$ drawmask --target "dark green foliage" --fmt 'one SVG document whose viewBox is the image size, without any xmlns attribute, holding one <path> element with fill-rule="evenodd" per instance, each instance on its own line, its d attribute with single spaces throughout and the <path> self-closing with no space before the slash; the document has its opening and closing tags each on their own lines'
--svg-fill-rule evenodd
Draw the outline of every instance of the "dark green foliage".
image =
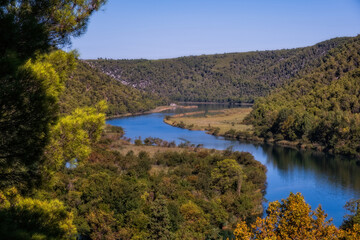
<svg viewBox="0 0 360 240">
<path fill-rule="evenodd" d="M 150 214 L 150 221 L 149 226 L 150 238 L 148 239 L 161 240 L 165 240 L 170 239 L 170 230 L 171 226 L 170 222 L 170 218 L 167 207 L 166 200 L 161 197 L 158 198 L 152 202 L 152 204 L 150 208 L 151 213 Z"/>
<path fill-rule="evenodd" d="M 38 23 L 38 19 L 29 11 L 22 10 L 14 11 L 7 11 L 11 1 L 1 1 L 0 4 L 0 76 L 3 77 L 7 75 L 13 75 L 19 66 L 25 62 L 27 58 L 34 57 L 35 51 L 46 51 L 50 46 L 49 37 L 44 26 Z"/>
<path fill-rule="evenodd" d="M 33 186 L 40 176 L 39 169 L 42 163 L 43 150 L 49 140 L 49 134 L 50 126 L 56 122 L 59 108 L 58 103 L 58 96 L 62 89 L 64 80 L 67 74 L 74 66 L 75 59 L 73 54 L 68 54 L 61 51 L 55 51 L 50 54 L 39 56 L 35 59 L 28 60 L 25 64 L 20 67 L 13 76 L 7 76 L 1 78 L 0 103 L 0 177 L 0 188 L 15 186 L 22 190 L 25 188 Z M 58 64 L 59 60 L 62 64 Z"/>
<path fill-rule="evenodd" d="M 320 66 L 314 69 L 309 73 L 293 80 L 289 85 L 284 86 L 267 97 L 257 101 L 251 114 L 247 121 L 255 125 L 255 134 L 265 138 L 269 138 L 274 137 L 276 141 L 284 139 L 292 141 L 297 140 L 303 143 L 317 143 L 336 153 L 355 155 L 359 155 L 360 151 L 360 56 L 360 36 L 349 39 L 342 45 L 329 51 L 321 62 Z"/>
<path fill-rule="evenodd" d="M 142 144 L 142 143 L 141 139 L 136 139 L 134 142 L 135 145 L 137 146 L 141 146 Z"/>
<path fill-rule="evenodd" d="M 56 118 L 55 112 L 49 107 L 53 104 L 46 106 L 47 98 L 46 93 L 38 80 L 29 72 L 23 71 L 16 75 L 23 75 L 20 77 L 9 77 L 1 81 L 0 100 L 0 134 L 0 165 L 1 169 L 0 174 L 1 181 L 0 189 L 12 185 L 17 184 L 23 185 L 30 179 L 35 180 L 33 175 L 36 175 L 37 166 L 37 162 L 41 156 L 48 139 L 42 135 L 49 133 L 49 127 L 48 123 L 52 121 Z M 24 166 L 28 166 L 30 168 L 23 171 Z"/>
<path fill-rule="evenodd" d="M 166 102 L 153 94 L 143 92 L 129 86 L 127 86 L 93 68 L 83 61 L 79 61 L 76 69 L 70 78 L 66 82 L 66 88 L 61 97 L 61 102 L 60 104 L 61 112 L 67 114 L 73 111 L 75 108 L 87 106 L 92 106 L 98 102 L 105 99 L 108 104 L 107 116 L 112 116 L 127 113 L 143 112 L 152 109 L 161 104 Z"/>
<path fill-rule="evenodd" d="M 86 61 L 92 64 L 103 72 L 114 77 L 118 80 L 151 93 L 156 93 L 163 97 L 167 97 L 172 100 L 181 101 L 202 101 L 206 102 L 210 101 L 221 102 L 251 102 L 256 98 L 260 96 L 265 96 L 274 88 L 281 86 L 292 78 L 301 73 L 308 72 L 315 67 L 319 65 L 323 56 L 331 49 L 344 43 L 348 38 L 336 38 L 310 47 L 286 50 L 266 51 L 195 56 L 172 59 L 156 60 L 116 60 L 104 59 L 92 60 Z"/>
</svg>

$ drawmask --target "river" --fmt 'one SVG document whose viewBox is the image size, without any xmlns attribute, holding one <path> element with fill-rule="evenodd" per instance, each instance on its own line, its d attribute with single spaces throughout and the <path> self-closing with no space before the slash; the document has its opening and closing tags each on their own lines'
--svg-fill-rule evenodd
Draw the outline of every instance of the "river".
<svg viewBox="0 0 360 240">
<path fill-rule="evenodd" d="M 313 210 L 320 204 L 330 218 L 334 219 L 333 223 L 338 226 L 343 222 L 343 216 L 347 213 L 343 207 L 348 200 L 360 197 L 360 162 L 358 161 L 311 151 L 298 151 L 298 150 L 265 144 L 256 144 L 236 141 L 210 135 L 202 131 L 192 131 L 169 126 L 163 122 L 163 118 L 167 115 L 173 114 L 175 112 L 166 112 L 107 120 L 108 124 L 124 127 L 125 132 L 125 136 L 135 140 L 136 138 L 157 137 L 167 141 L 174 141 L 178 144 L 186 140 L 195 145 L 201 144 L 206 148 L 222 150 L 232 146 L 233 150 L 250 152 L 255 158 L 267 167 L 267 187 L 265 198 L 269 201 L 281 200 L 287 197 L 290 192 L 301 192 L 305 198 L 306 202 L 310 204 Z M 204 109 L 217 109 L 224 108 L 224 106 L 214 105 L 199 105 L 198 111 Z"/>
</svg>

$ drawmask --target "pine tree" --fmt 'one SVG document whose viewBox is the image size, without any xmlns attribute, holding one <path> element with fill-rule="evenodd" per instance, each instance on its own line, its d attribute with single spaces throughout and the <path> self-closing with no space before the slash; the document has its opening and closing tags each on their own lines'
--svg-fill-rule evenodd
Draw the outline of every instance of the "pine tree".
<svg viewBox="0 0 360 240">
<path fill-rule="evenodd" d="M 170 239 L 170 230 L 171 224 L 166 202 L 164 198 L 160 197 L 158 198 L 152 202 L 150 220 L 149 230 L 151 234 L 151 239 L 161 240 L 165 240 Z"/>
</svg>

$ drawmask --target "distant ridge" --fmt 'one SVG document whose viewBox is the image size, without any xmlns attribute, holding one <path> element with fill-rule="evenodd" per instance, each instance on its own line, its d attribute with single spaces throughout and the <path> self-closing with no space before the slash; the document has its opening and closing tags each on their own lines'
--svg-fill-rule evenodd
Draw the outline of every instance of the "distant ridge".
<svg viewBox="0 0 360 240">
<path fill-rule="evenodd" d="M 321 59 L 326 55 L 328 51 L 343 44 L 351 38 L 336 38 L 322 42 L 310 47 L 282 50 L 249 52 L 194 56 L 157 60 L 114 60 L 108 59 L 86 60 L 104 73 L 116 79 L 121 82 L 150 93 L 154 93 L 175 101 L 220 102 L 252 102 L 258 97 L 268 95 L 271 90 L 286 83 L 291 79 L 310 71 L 321 63 Z"/>
</svg>

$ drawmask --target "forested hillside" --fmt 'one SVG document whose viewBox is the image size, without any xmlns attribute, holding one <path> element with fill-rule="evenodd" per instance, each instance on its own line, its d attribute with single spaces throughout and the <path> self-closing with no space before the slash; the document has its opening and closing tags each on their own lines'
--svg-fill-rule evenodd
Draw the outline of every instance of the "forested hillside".
<svg viewBox="0 0 360 240">
<path fill-rule="evenodd" d="M 138 90 L 132 87 L 123 84 L 95 69 L 82 61 L 78 61 L 77 66 L 70 77 L 66 80 L 65 84 L 66 86 L 64 92 L 61 96 L 60 107 L 62 113 L 70 113 L 75 109 L 79 107 L 92 106 L 102 100 L 107 100 L 108 106 L 107 115 L 116 115 L 126 113 L 131 113 L 147 111 L 165 102 L 161 99 L 157 95 Z"/>
<path fill-rule="evenodd" d="M 349 38 L 335 38 L 309 47 L 285 50 L 248 52 L 184 57 L 174 59 L 154 60 L 120 60 L 100 59 L 87 61 L 105 73 L 124 83 L 149 92 L 178 101 L 213 101 L 218 102 L 237 101 L 252 102 L 256 97 L 265 96 L 273 89 L 284 84 L 291 78 L 310 71 L 321 63 L 321 60 L 329 50 L 346 42 Z"/>
<path fill-rule="evenodd" d="M 267 138 L 278 140 L 284 139 L 293 141 L 298 140 L 302 143 L 319 143 L 335 153 L 340 153 L 354 155 L 360 155 L 360 36 L 350 39 L 343 45 L 329 51 L 327 55 L 321 60 L 321 65 L 309 73 L 295 80 L 290 84 L 278 90 L 267 97 L 258 100 L 254 106 L 254 108 L 248 121 L 255 125 L 255 134 Z"/>
</svg>

